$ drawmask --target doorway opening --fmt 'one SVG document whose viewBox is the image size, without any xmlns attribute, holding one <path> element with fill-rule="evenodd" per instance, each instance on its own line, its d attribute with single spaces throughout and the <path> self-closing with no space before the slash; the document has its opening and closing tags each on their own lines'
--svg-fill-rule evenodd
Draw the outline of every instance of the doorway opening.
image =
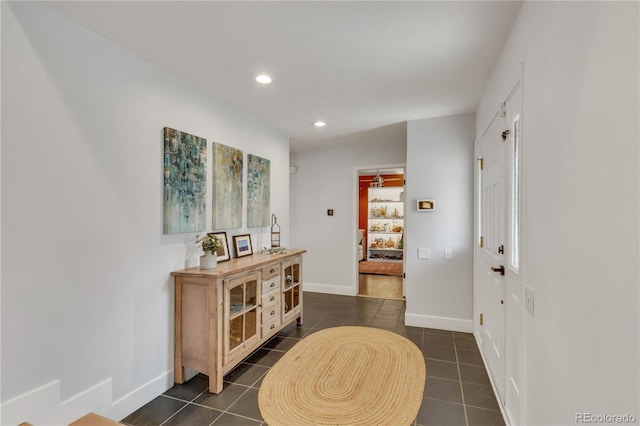
<svg viewBox="0 0 640 426">
<path fill-rule="evenodd" d="M 404 300 L 404 175 L 404 167 L 385 167 L 369 168 L 358 170 L 358 210 L 356 238 L 358 254 L 358 296 L 398 300 Z"/>
</svg>

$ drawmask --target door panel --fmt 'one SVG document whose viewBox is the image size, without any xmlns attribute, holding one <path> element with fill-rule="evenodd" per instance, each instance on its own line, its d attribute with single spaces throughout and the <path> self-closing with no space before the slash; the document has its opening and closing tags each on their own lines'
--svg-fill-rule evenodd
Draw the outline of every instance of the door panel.
<svg viewBox="0 0 640 426">
<path fill-rule="evenodd" d="M 479 284 L 479 308 L 483 316 L 483 324 L 479 331 L 482 336 L 482 347 L 500 399 L 504 401 L 504 371 L 505 367 L 504 352 L 505 315 L 504 304 L 505 284 L 504 275 L 498 270 L 505 265 L 504 247 L 505 243 L 505 170 L 506 172 L 504 145 L 501 136 L 504 126 L 504 118 L 497 116 L 480 142 L 480 151 L 484 165 L 482 172 L 481 189 L 483 195 L 480 200 L 481 220 L 480 232 L 484 241 L 483 247 L 478 250 Z"/>
</svg>

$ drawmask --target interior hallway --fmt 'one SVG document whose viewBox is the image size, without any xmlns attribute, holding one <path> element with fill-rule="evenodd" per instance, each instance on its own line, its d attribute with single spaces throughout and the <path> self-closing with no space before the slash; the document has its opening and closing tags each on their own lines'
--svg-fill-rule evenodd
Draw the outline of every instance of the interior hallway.
<svg viewBox="0 0 640 426">
<path fill-rule="evenodd" d="M 271 366 L 301 339 L 321 329 L 344 325 L 369 326 L 393 331 L 413 341 L 424 353 L 427 375 L 422 404 L 414 426 L 446 425 L 457 426 L 492 425 L 499 426 L 504 424 L 475 340 L 471 334 L 404 326 L 405 302 L 401 301 L 310 293 L 304 293 L 304 324 L 300 327 L 291 324 L 257 350 L 224 378 L 224 391 L 218 395 L 208 393 L 208 379 L 202 375 L 198 375 L 183 385 L 176 385 L 124 419 L 122 423 L 132 426 L 153 425 L 167 426 L 236 425 L 265 425 L 260 415 L 257 400 L 258 392 L 263 378 Z"/>
</svg>

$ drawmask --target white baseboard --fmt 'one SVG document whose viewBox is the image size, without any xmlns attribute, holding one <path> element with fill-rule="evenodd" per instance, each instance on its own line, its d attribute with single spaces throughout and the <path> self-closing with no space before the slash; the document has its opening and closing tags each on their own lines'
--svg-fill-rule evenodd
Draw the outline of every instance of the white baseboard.
<svg viewBox="0 0 640 426">
<path fill-rule="evenodd" d="M 438 329 L 452 331 L 473 333 L 473 324 L 472 320 L 466 320 L 454 318 L 412 314 L 406 313 L 405 316 L 405 324 L 409 326 Z"/>
<path fill-rule="evenodd" d="M 60 398 L 60 380 L 56 380 L 29 391 L 4 402 L 0 406 L 0 425 L 15 425 L 26 422 L 40 426 L 53 426 L 66 425 L 91 412 L 98 414 L 116 421 L 120 420 L 161 394 L 173 385 L 173 370 L 170 370 L 113 402 L 113 393 L 112 378 L 106 379 L 63 401 Z"/>
<path fill-rule="evenodd" d="M 303 282 L 303 291 L 338 295 L 355 296 L 357 291 L 351 286 L 345 286 L 322 284 L 315 283 L 311 283 Z"/>
<path fill-rule="evenodd" d="M 112 379 L 107 379 L 64 401 L 60 401 L 60 391 L 61 385 L 59 380 L 55 380 L 2 403 L 2 411 L 0 423 L 4 425 L 19 424 L 23 422 L 27 422 L 38 425 L 61 425 L 68 424 L 91 411 L 104 415 L 110 406 L 112 391 Z"/>
<path fill-rule="evenodd" d="M 163 393 L 174 385 L 174 370 L 172 369 L 160 375 L 139 387 L 133 391 L 118 399 L 113 401 L 107 417 L 120 420 L 130 414 L 150 401 Z"/>
</svg>

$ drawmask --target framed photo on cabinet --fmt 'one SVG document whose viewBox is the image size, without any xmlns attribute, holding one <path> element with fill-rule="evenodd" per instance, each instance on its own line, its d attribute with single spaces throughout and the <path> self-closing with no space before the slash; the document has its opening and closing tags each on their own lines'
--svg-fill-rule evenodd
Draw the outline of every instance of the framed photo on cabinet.
<svg viewBox="0 0 640 426">
<path fill-rule="evenodd" d="M 253 254 L 251 242 L 250 234 L 245 234 L 241 235 L 237 235 L 233 236 L 234 243 L 234 247 L 236 252 L 236 257 L 240 257 L 247 256 Z"/>
<path fill-rule="evenodd" d="M 217 258 L 218 262 L 225 261 L 229 260 L 230 258 L 228 242 L 226 232 L 217 232 L 213 233 L 221 242 L 221 244 L 216 251 Z"/>
</svg>

